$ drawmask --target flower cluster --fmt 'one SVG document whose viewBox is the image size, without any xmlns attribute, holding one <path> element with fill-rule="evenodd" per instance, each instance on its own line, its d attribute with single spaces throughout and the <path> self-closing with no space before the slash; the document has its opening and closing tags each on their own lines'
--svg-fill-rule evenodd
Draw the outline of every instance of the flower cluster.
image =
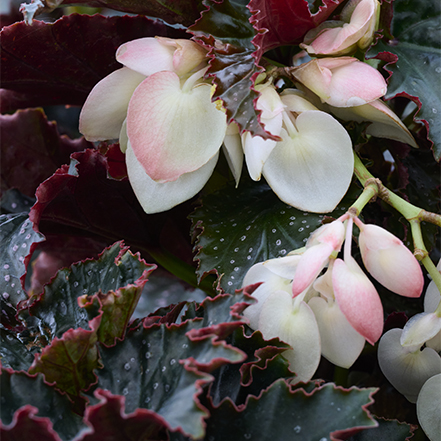
<svg viewBox="0 0 441 441">
<path fill-rule="evenodd" d="M 385 333 L 379 342 L 378 355 L 380 367 L 384 374 L 391 384 L 411 402 L 417 404 L 417 414 L 420 424 L 430 439 L 438 439 L 441 432 L 440 419 L 441 409 L 440 391 L 441 387 L 441 294 L 433 281 L 431 281 L 426 291 L 424 301 L 424 312 L 414 316 L 408 321 L 403 329 L 394 328 Z M 441 260 L 436 268 L 441 272 Z"/>
<path fill-rule="evenodd" d="M 379 99 L 386 93 L 386 82 L 378 71 L 367 64 L 349 56 L 316 59 L 290 70 L 297 88 L 278 92 L 270 80 L 255 86 L 260 95 L 255 106 L 261 112 L 260 121 L 272 138 L 264 139 L 247 132 L 240 134 L 235 122 L 228 122 L 221 101 L 212 102 L 213 88 L 205 75 L 208 69 L 207 49 L 192 41 L 157 37 L 139 39 L 124 44 L 117 49 L 116 59 L 125 66 L 102 79 L 89 94 L 80 116 L 80 130 L 90 142 L 118 138 L 121 149 L 125 153 L 129 180 L 138 199 L 147 214 L 164 211 L 190 198 L 200 191 L 213 173 L 221 146 L 238 186 L 244 158 L 252 180 L 260 180 L 262 175 L 281 200 L 295 207 L 312 212 L 328 212 L 334 209 L 346 192 L 352 179 L 354 162 L 350 137 L 344 128 L 331 113 L 342 120 L 370 121 L 367 134 L 395 139 L 417 146 L 401 120 Z M 311 54 L 334 55 L 350 54 L 355 47 L 367 47 L 377 26 L 378 0 L 361 0 L 346 7 L 341 15 L 348 23 L 338 24 L 328 22 L 306 35 L 304 46 Z"/>
<path fill-rule="evenodd" d="M 359 247 L 364 265 L 371 276 L 393 292 L 403 296 L 420 297 L 423 287 L 423 275 L 419 264 L 411 252 L 399 239 L 380 227 L 363 223 L 348 213 L 340 218 L 319 228 L 309 238 L 304 249 L 291 252 L 288 256 L 256 264 L 248 272 L 244 279 L 243 286 L 254 283 L 263 282 L 253 293 L 259 302 L 247 308 L 245 315 L 249 320 L 251 328 L 260 330 L 266 339 L 277 337 L 293 346 L 284 353 L 297 377 L 297 381 L 309 381 L 318 367 L 321 354 L 335 365 L 348 368 L 355 362 L 362 350 L 366 340 L 373 345 L 380 337 L 383 330 L 383 308 L 377 291 L 351 254 L 353 222 L 360 228 Z M 344 242 L 344 259 L 337 257 Z"/>
</svg>

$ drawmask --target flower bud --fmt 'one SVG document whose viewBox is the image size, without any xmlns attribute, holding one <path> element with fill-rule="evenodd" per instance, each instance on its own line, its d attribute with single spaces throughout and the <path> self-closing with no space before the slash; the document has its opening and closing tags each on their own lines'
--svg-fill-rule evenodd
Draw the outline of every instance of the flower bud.
<svg viewBox="0 0 441 441">
<path fill-rule="evenodd" d="M 408 297 L 420 297 L 424 283 L 423 275 L 419 263 L 409 249 L 405 246 L 401 240 L 381 227 L 374 225 L 366 225 L 356 219 L 356 224 L 360 227 L 359 245 L 364 265 L 369 272 L 374 278 L 388 289 L 397 294 Z"/>
</svg>

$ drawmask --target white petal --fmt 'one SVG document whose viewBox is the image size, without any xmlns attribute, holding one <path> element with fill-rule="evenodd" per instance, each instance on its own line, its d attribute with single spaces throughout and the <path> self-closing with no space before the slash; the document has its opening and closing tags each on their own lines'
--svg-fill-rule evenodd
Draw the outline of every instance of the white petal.
<svg viewBox="0 0 441 441">
<path fill-rule="evenodd" d="M 409 319 L 405 326 L 404 326 L 400 342 L 402 346 L 413 346 L 417 345 L 422 346 L 427 341 L 436 336 L 441 331 L 441 318 L 434 313 L 421 313 L 415 315 Z"/>
<path fill-rule="evenodd" d="M 242 141 L 247 167 L 251 178 L 256 181 L 260 181 L 263 166 L 265 162 L 278 142 L 270 139 L 264 139 L 259 136 L 252 136 L 248 131 L 242 135 Z M 280 113 L 270 119 L 261 118 L 261 122 L 264 123 L 265 129 L 267 131 L 274 135 L 279 136 L 282 128 L 282 114 Z"/>
<path fill-rule="evenodd" d="M 392 385 L 411 402 L 415 403 L 421 388 L 426 381 L 434 375 L 441 373 L 441 359 L 437 352 L 430 348 L 426 348 L 420 351 L 418 347 L 404 348 L 400 343 L 402 329 L 392 329 L 381 337 L 378 349 L 378 358 L 381 370 Z"/>
<path fill-rule="evenodd" d="M 223 151 L 231 171 L 236 182 L 236 187 L 238 186 L 241 175 L 243 164 L 243 160 L 244 156 L 242 146 L 241 139 L 238 129 L 236 133 L 231 133 L 231 129 L 228 129 L 224 139 L 223 143 Z M 233 125 L 237 127 L 237 126 L 234 122 L 227 127 L 229 128 Z"/>
<path fill-rule="evenodd" d="M 268 183 L 281 200 L 301 210 L 313 212 L 331 212 L 346 193 L 353 175 L 353 160 L 352 144 L 349 136 L 345 129 L 332 117 L 328 114 L 320 111 L 305 111 L 298 116 L 296 123 L 298 134 L 292 138 L 283 128 L 281 135 L 283 140 L 278 143 L 265 163 L 263 169 L 263 174 Z"/>
<path fill-rule="evenodd" d="M 126 118 L 123 123 L 120 131 L 119 140 L 119 144 L 121 152 L 124 153 L 126 152 L 128 143 L 127 128 L 127 123 Z"/>
<path fill-rule="evenodd" d="M 123 123 L 127 115 L 128 104 L 136 88 L 146 77 L 128 68 L 124 67 L 113 72 L 96 84 L 90 93 L 81 111 L 79 123 L 79 129 L 88 141 L 97 141 L 118 138 Z"/>
<path fill-rule="evenodd" d="M 441 441 L 441 373 L 432 377 L 426 381 L 421 389 L 417 402 L 417 415 L 420 424 L 425 433 L 431 441 Z"/>
<path fill-rule="evenodd" d="M 189 199 L 201 190 L 212 174 L 218 158 L 218 153 L 206 164 L 199 169 L 193 172 L 183 174 L 175 181 L 164 183 L 158 183 L 152 180 L 146 173 L 144 169 L 135 156 L 130 144 L 128 142 L 126 154 L 126 161 L 129 180 L 135 194 L 138 200 L 146 213 L 150 214 L 165 211 Z"/>
<path fill-rule="evenodd" d="M 268 269 L 275 274 L 281 277 L 291 280 L 293 279 L 297 266 L 301 258 L 301 255 L 292 255 L 268 260 L 263 263 L 263 267 Z"/>
<path fill-rule="evenodd" d="M 335 365 L 348 368 L 355 362 L 363 349 L 365 340 L 359 333 L 355 331 L 341 311 L 336 302 L 332 301 L 327 301 L 323 298 L 319 297 L 313 297 L 308 303 L 316 317 L 320 333 L 322 355 Z"/>
<path fill-rule="evenodd" d="M 439 290 L 434 281 L 431 281 L 428 286 L 425 294 L 424 301 L 424 308 L 425 312 L 435 312 L 438 306 L 441 301 L 441 295 Z"/>
<path fill-rule="evenodd" d="M 277 337 L 292 346 L 292 350 L 284 351 L 283 355 L 290 363 L 290 369 L 297 374 L 294 382 L 306 382 L 310 380 L 314 374 L 320 361 L 321 352 L 320 345 L 320 336 L 317 323 L 314 314 L 307 304 L 303 301 L 294 307 L 295 302 L 289 294 L 285 292 L 280 291 L 270 295 L 264 304 L 260 316 L 258 329 L 262 332 L 265 339 L 269 339 Z"/>
<path fill-rule="evenodd" d="M 254 330 L 258 328 L 258 322 L 262 307 L 265 301 L 273 292 L 280 291 L 291 292 L 291 280 L 281 277 L 263 266 L 263 263 L 259 263 L 252 266 L 245 275 L 242 286 L 244 287 L 256 283 L 263 282 L 252 294 L 258 301 L 258 302 L 246 308 L 243 315 L 250 320 L 249 326 Z"/>
</svg>

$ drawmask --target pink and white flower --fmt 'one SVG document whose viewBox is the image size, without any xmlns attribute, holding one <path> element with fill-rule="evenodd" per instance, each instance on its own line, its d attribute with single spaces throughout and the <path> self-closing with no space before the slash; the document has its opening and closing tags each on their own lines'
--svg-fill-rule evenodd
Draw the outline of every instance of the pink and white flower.
<svg viewBox="0 0 441 441">
<path fill-rule="evenodd" d="M 227 128 L 225 112 L 215 103 L 211 102 L 212 86 L 202 79 L 208 67 L 205 49 L 190 40 L 176 40 L 159 38 L 143 38 L 126 43 L 119 47 L 115 58 L 125 66 L 102 79 L 92 90 L 83 107 L 80 117 L 80 130 L 88 140 L 95 141 L 119 138 L 123 152 L 127 150 L 128 176 L 137 197 L 147 214 L 166 210 L 190 198 L 202 188 L 212 173 L 219 150 L 223 142 Z"/>
</svg>

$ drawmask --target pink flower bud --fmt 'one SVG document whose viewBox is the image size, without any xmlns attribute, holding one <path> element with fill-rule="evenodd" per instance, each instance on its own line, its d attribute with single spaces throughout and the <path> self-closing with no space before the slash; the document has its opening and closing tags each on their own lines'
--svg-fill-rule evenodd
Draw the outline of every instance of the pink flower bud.
<svg viewBox="0 0 441 441">
<path fill-rule="evenodd" d="M 321 101 L 336 107 L 349 107 L 363 105 L 379 98 L 385 94 L 387 90 L 387 86 L 385 80 L 378 71 L 367 64 L 359 61 L 355 58 L 351 57 L 340 57 L 338 58 L 331 58 L 315 59 L 305 64 L 301 65 L 293 71 L 293 76 L 301 83 L 320 97 Z"/>
<path fill-rule="evenodd" d="M 364 265 L 369 272 L 374 278 L 388 289 L 397 294 L 408 297 L 418 297 L 421 295 L 424 283 L 423 276 L 420 265 L 409 249 L 405 246 L 401 240 L 381 227 L 374 225 L 366 225 L 356 219 L 356 224 L 360 227 L 359 245 Z"/>
</svg>

